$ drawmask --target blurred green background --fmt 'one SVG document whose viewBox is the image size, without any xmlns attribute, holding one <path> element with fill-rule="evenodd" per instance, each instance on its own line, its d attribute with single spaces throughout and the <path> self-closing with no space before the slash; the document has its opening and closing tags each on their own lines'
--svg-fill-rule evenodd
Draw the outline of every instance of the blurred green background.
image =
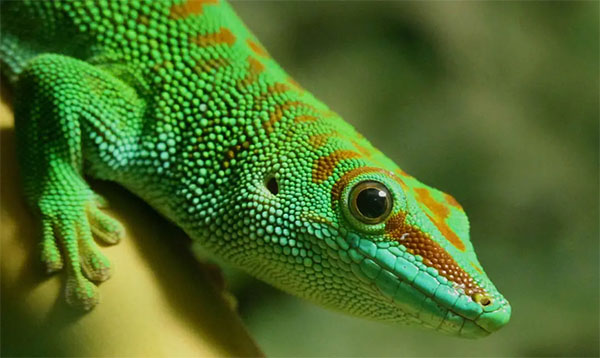
<svg viewBox="0 0 600 358">
<path fill-rule="evenodd" d="M 239 290 L 240 311 L 255 338 L 269 356 L 599 356 L 599 336 L 599 75 L 598 2 L 246 2 L 238 1 L 233 4 L 242 18 L 289 73 L 341 115 L 410 174 L 431 185 L 454 195 L 464 206 L 471 220 L 471 237 L 485 270 L 514 307 L 511 324 L 489 337 L 474 342 L 408 327 L 398 327 L 352 318 L 314 306 L 248 278 Z"/>
</svg>

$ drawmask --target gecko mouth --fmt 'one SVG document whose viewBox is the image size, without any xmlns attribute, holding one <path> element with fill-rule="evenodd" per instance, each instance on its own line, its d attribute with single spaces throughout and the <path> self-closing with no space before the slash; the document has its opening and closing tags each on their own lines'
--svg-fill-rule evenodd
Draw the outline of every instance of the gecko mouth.
<svg viewBox="0 0 600 358">
<path fill-rule="evenodd" d="M 368 280 L 385 297 L 389 299 L 404 312 L 412 318 L 427 326 L 448 334 L 458 335 L 468 338 L 474 338 L 486 336 L 500 328 L 507 323 L 510 316 L 510 305 L 501 297 L 492 305 L 483 306 L 473 300 L 459 287 L 447 280 L 435 275 L 435 271 L 423 264 L 419 259 L 396 248 L 379 248 L 373 242 L 362 239 L 350 240 L 349 256 L 353 261 L 351 267 L 353 272 L 360 278 Z"/>
</svg>

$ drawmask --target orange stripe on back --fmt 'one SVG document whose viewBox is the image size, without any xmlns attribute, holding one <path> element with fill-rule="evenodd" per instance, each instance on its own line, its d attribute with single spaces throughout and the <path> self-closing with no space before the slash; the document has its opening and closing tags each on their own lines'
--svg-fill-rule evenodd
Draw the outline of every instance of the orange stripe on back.
<svg viewBox="0 0 600 358">
<path fill-rule="evenodd" d="M 260 44 L 256 42 L 251 39 L 247 39 L 246 42 L 250 49 L 256 54 L 264 58 L 268 58 L 270 57 L 268 53 L 264 47 Z"/>
<path fill-rule="evenodd" d="M 256 76 L 261 73 L 265 70 L 265 66 L 260 62 L 254 58 L 252 57 L 248 57 L 249 69 L 249 73 L 254 76 Z"/>
<path fill-rule="evenodd" d="M 259 111 L 262 107 L 263 101 L 278 94 L 280 94 L 291 90 L 290 86 L 284 83 L 276 82 L 268 87 L 266 91 L 262 93 L 255 97 L 254 104 L 254 109 Z"/>
<path fill-rule="evenodd" d="M 171 6 L 169 13 L 169 17 L 172 19 L 182 19 L 192 15 L 201 15 L 203 12 L 203 6 L 206 4 L 217 4 L 219 0 L 188 0 L 180 4 L 175 4 Z"/>
<path fill-rule="evenodd" d="M 190 39 L 191 42 L 197 45 L 202 47 L 213 46 L 221 44 L 227 44 L 231 46 L 235 43 L 236 37 L 232 34 L 230 30 L 222 26 L 219 31 L 215 33 L 211 33 L 202 35 L 198 35 Z"/>
<path fill-rule="evenodd" d="M 243 79 L 238 82 L 237 87 L 240 88 L 246 87 L 250 85 L 255 82 L 258 78 L 259 74 L 265 70 L 265 66 L 261 62 L 250 56 L 247 58 L 248 64 L 248 73 Z"/>
<path fill-rule="evenodd" d="M 205 59 L 198 60 L 194 69 L 197 73 L 208 72 L 219 69 L 220 68 L 229 66 L 230 64 L 229 60 L 221 58 L 213 59 L 203 60 Z"/>
<path fill-rule="evenodd" d="M 275 111 L 270 114 L 270 119 L 263 124 L 264 129 L 269 133 L 273 132 L 274 128 L 274 125 L 282 119 L 285 111 L 290 108 L 296 106 L 307 105 L 303 102 L 299 101 L 287 101 L 287 102 L 275 106 Z"/>
</svg>

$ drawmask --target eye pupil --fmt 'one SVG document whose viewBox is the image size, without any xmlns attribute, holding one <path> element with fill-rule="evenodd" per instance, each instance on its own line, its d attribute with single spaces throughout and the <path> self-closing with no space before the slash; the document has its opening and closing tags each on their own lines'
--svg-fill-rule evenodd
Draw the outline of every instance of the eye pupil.
<svg viewBox="0 0 600 358">
<path fill-rule="evenodd" d="M 366 217 L 371 219 L 375 219 L 379 217 L 385 213 L 387 209 L 387 193 L 379 189 L 375 188 L 368 188 L 361 191 L 358 195 L 356 199 L 356 206 L 359 212 Z"/>
</svg>

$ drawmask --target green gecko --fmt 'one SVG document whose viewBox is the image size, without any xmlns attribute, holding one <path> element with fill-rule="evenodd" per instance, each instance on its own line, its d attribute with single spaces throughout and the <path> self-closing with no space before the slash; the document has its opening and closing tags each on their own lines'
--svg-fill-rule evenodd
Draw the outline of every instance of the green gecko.
<svg viewBox="0 0 600 358">
<path fill-rule="evenodd" d="M 425 185 L 399 168 L 339 116 L 289 77 L 223 0 L 142 0 L 120 1 L 98 0 L 90 1 L 2 1 L 0 53 L 3 74 L 14 88 L 17 143 L 25 197 L 41 219 L 41 256 L 49 273 L 65 268 L 67 302 L 90 310 L 99 302 L 96 284 L 110 277 L 110 264 L 93 239 L 116 244 L 124 234 L 122 225 L 101 211 L 104 200 L 90 189 L 83 175 L 119 183 L 185 230 L 203 250 L 279 288 L 319 304 L 357 316 L 383 321 L 418 325 L 461 337 L 483 337 L 507 324 L 511 308 L 481 268 L 470 241 L 468 218 L 454 197 Z"/>
</svg>

